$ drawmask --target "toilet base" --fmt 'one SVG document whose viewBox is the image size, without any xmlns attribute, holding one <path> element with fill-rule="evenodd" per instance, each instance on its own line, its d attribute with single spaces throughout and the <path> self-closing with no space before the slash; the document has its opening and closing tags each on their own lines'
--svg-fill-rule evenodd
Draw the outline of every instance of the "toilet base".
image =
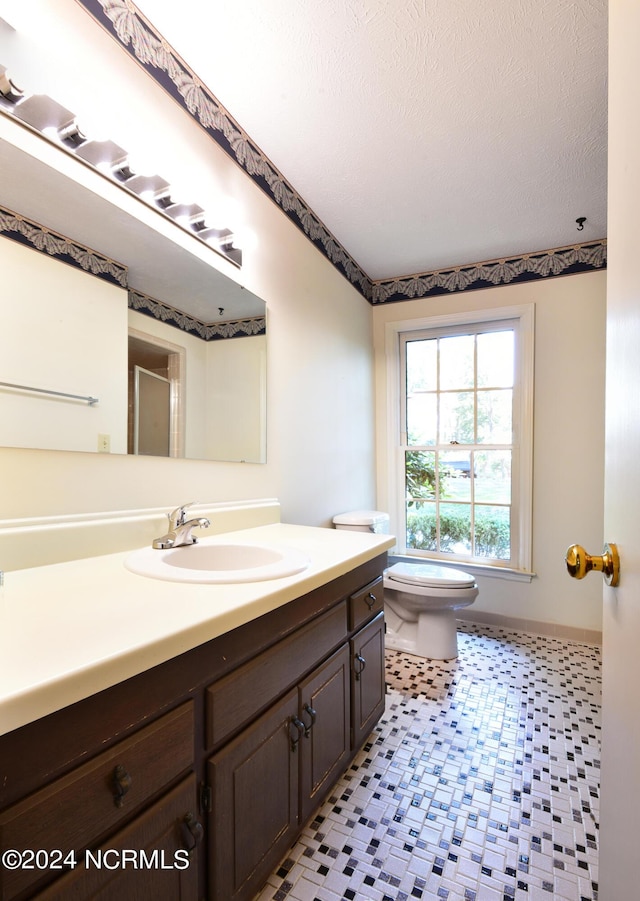
<svg viewBox="0 0 640 901">
<path fill-rule="evenodd" d="M 385 646 L 390 649 L 402 651 L 425 658 L 439 660 L 452 660 L 458 657 L 456 611 L 451 609 L 420 614 L 417 622 L 404 621 L 395 616 L 388 616 Z"/>
</svg>

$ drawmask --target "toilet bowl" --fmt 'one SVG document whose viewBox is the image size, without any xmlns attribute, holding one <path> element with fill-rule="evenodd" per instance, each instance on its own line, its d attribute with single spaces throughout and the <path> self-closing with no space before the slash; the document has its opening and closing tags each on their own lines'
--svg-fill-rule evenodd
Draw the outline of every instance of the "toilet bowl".
<svg viewBox="0 0 640 901">
<path fill-rule="evenodd" d="M 473 575 L 440 564 L 413 562 L 397 562 L 385 570 L 383 582 L 386 629 L 385 647 L 437 660 L 449 660 L 458 657 L 456 611 L 472 604 L 479 592 Z M 363 510 L 337 515 L 333 520 L 336 529 L 376 532 L 388 532 L 389 515 L 378 511 Z"/>
<path fill-rule="evenodd" d="M 387 626 L 385 644 L 389 648 L 433 659 L 444 660 L 454 659 L 458 656 L 456 611 L 472 604 L 479 593 L 474 577 L 470 574 L 437 564 L 399 562 L 394 564 L 385 571 L 383 579 L 385 615 Z"/>
</svg>

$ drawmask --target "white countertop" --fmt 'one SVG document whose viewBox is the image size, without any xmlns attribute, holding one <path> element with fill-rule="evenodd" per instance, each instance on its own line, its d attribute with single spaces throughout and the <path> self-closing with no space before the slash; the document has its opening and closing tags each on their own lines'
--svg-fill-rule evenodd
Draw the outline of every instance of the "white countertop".
<svg viewBox="0 0 640 901">
<path fill-rule="evenodd" d="M 168 660 L 260 616 L 348 572 L 395 545 L 393 536 L 276 523 L 218 535 L 210 540 L 222 543 L 273 543 L 297 549 L 309 556 L 310 566 L 302 572 L 282 579 L 229 585 L 184 584 L 148 578 L 128 571 L 123 564 L 129 552 L 89 558 L 6 573 L 4 588 L 0 588 L 0 735 L 91 695 Z"/>
</svg>

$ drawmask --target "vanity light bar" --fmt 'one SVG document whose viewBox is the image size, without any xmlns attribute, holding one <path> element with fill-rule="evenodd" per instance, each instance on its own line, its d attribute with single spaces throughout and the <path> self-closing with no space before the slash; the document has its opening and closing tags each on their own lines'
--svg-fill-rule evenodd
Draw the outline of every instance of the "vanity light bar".
<svg viewBox="0 0 640 901">
<path fill-rule="evenodd" d="M 204 209 L 195 203 L 186 204 L 178 201 L 173 197 L 171 185 L 159 176 L 148 176 L 137 173 L 126 149 L 109 140 L 94 140 L 83 132 L 74 113 L 46 95 L 25 95 L 24 91 L 17 87 L 4 66 L 0 65 L 0 108 L 39 132 L 45 139 L 62 147 L 138 198 L 237 266 L 242 266 L 242 250 L 233 244 L 234 234 L 231 229 L 212 229 L 205 225 L 206 214 Z"/>
</svg>

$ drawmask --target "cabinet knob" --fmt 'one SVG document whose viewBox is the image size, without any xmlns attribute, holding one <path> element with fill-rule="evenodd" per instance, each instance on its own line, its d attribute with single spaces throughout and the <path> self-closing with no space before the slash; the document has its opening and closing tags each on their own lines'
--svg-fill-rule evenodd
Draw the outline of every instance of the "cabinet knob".
<svg viewBox="0 0 640 901">
<path fill-rule="evenodd" d="M 181 823 L 181 829 L 184 846 L 190 857 L 191 857 L 197 846 L 204 839 L 204 830 L 202 825 L 192 813 L 188 812 L 184 817 Z"/>
<path fill-rule="evenodd" d="M 113 797 L 115 806 L 119 808 L 123 806 L 124 802 L 124 798 L 130 789 L 132 784 L 132 778 L 123 765 L 117 765 L 114 770 L 112 778 L 112 783 Z"/>
<path fill-rule="evenodd" d="M 366 666 L 366 661 L 364 657 L 357 653 L 354 659 L 354 672 L 356 681 L 359 681 L 360 675 L 364 670 Z"/>
</svg>

